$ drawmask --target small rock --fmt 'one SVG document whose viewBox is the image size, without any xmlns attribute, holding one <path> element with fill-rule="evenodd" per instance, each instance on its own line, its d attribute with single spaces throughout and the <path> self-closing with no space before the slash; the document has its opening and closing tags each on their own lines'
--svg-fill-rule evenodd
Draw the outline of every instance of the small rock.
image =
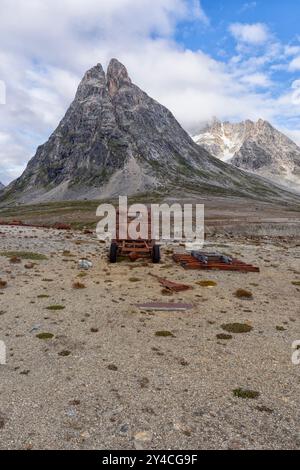
<svg viewBox="0 0 300 470">
<path fill-rule="evenodd" d="M 93 264 L 92 262 L 86 259 L 80 259 L 78 265 L 80 269 L 83 269 L 87 270 L 91 268 L 92 268 Z"/>
<path fill-rule="evenodd" d="M 134 443 L 136 450 L 142 450 L 145 448 L 145 444 L 146 444 L 152 441 L 153 436 L 151 432 L 147 431 L 137 433 L 134 437 Z"/>
</svg>

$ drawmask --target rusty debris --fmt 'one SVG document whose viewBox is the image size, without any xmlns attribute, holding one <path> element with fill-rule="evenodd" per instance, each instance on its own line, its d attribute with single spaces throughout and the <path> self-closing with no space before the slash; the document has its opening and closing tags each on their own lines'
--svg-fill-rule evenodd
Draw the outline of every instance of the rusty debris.
<svg viewBox="0 0 300 470">
<path fill-rule="evenodd" d="M 199 255 L 198 259 L 190 254 L 187 253 L 183 254 L 174 254 L 173 257 L 174 261 L 180 264 L 184 269 L 197 270 L 214 270 L 212 269 L 228 271 L 251 272 L 260 272 L 259 267 L 254 266 L 250 264 L 245 263 L 235 258 L 230 258 L 226 257 L 224 260 L 220 259 L 210 259 L 206 255 L 206 259 L 201 260 Z"/>
<path fill-rule="evenodd" d="M 143 310 L 147 310 L 154 311 L 152 310 L 161 311 L 182 311 L 189 310 L 193 308 L 193 304 L 179 303 L 171 303 L 173 302 L 168 303 L 154 302 L 150 302 L 148 303 L 140 304 L 136 304 L 137 307 Z"/>
<path fill-rule="evenodd" d="M 151 258 L 154 263 L 160 263 L 160 246 L 156 244 L 154 239 L 151 238 L 151 212 L 148 208 L 148 215 L 145 221 L 140 222 L 140 226 L 145 224 L 147 229 L 146 239 L 141 239 L 135 240 L 131 238 L 128 231 L 128 227 L 133 218 L 127 211 L 127 234 L 122 233 L 126 227 L 124 223 L 120 221 L 120 214 L 118 209 L 116 213 L 116 238 L 112 240 L 109 255 L 109 259 L 111 263 L 116 263 L 119 257 L 127 257 L 132 261 L 144 258 Z"/>
<path fill-rule="evenodd" d="M 168 290 L 174 292 L 180 292 L 189 290 L 193 288 L 192 286 L 187 285 L 179 283 L 173 282 L 158 276 L 151 273 L 150 274 L 151 276 L 157 279 L 162 286 Z"/>
</svg>

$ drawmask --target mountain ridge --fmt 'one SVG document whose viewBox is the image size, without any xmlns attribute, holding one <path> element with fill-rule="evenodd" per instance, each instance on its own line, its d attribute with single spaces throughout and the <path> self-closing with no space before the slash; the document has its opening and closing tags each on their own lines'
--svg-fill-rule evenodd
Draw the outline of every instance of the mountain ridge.
<svg viewBox="0 0 300 470">
<path fill-rule="evenodd" d="M 239 123 L 222 122 L 214 118 L 211 124 L 208 124 L 198 135 L 194 136 L 194 141 L 200 146 L 211 152 L 216 157 L 239 168 L 267 178 L 278 184 L 283 185 L 300 192 L 300 149 L 295 142 L 274 127 L 267 121 L 260 119 L 256 122 L 250 120 L 246 120 Z"/>
<path fill-rule="evenodd" d="M 132 82 L 124 65 L 116 59 L 111 59 L 106 74 L 99 63 L 86 72 L 80 83 L 73 101 L 56 129 L 45 143 L 37 148 L 36 154 L 29 162 L 23 174 L 6 188 L 0 198 L 0 204 L 33 203 L 64 200 L 93 199 L 107 198 L 126 194 L 130 195 L 157 192 L 163 195 L 210 194 L 247 196 L 257 198 L 292 199 L 292 195 L 265 181 L 220 161 L 212 156 L 207 150 L 200 148 L 180 125 L 169 110 L 150 97 Z"/>
</svg>

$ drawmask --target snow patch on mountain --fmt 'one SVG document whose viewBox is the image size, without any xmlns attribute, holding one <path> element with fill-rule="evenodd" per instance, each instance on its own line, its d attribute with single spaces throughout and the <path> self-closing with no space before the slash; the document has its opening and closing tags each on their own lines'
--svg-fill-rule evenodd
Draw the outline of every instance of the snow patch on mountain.
<svg viewBox="0 0 300 470">
<path fill-rule="evenodd" d="M 214 156 L 219 159 L 227 162 L 237 167 L 270 179 L 275 182 L 288 187 L 293 190 L 300 192 L 300 148 L 288 137 L 276 129 L 269 123 L 261 119 L 256 122 L 248 120 L 239 123 L 221 122 L 215 119 L 193 138 L 196 143 L 207 150 Z"/>
</svg>

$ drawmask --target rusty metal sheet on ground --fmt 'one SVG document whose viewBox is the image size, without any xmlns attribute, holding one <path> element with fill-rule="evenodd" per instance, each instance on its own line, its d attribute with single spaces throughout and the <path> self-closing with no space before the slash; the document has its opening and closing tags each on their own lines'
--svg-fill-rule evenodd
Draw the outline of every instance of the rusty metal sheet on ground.
<svg viewBox="0 0 300 470">
<path fill-rule="evenodd" d="M 167 311 L 181 311 L 190 310 L 194 307 L 193 306 L 192 304 L 180 303 L 172 303 L 151 302 L 147 303 L 141 304 L 136 304 L 137 307 L 144 310 L 148 310 Z"/>
</svg>

